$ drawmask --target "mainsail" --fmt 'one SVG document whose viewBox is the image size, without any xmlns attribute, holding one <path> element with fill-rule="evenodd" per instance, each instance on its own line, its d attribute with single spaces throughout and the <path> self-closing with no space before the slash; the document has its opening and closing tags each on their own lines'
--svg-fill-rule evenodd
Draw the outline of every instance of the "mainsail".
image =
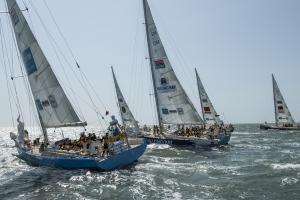
<svg viewBox="0 0 300 200">
<path fill-rule="evenodd" d="M 129 108 L 128 104 L 126 102 L 119 86 L 113 69 L 112 67 L 112 73 L 115 86 L 118 103 L 119 108 L 122 121 L 123 125 L 128 132 L 137 134 L 139 130 L 139 128 L 138 124 Z"/>
<path fill-rule="evenodd" d="M 6 0 L 11 20 L 19 50 L 21 56 L 26 70 L 29 82 L 39 117 L 43 128 L 50 128 L 74 126 L 81 126 L 86 125 L 86 122 L 82 122 L 79 118 L 66 95 L 56 77 L 51 67 L 39 45 L 29 26 L 16 1 L 17 0 Z"/>
<path fill-rule="evenodd" d="M 272 73 L 273 90 L 274 100 L 275 116 L 275 120 L 277 127 L 278 125 L 289 124 L 295 124 L 294 120 L 281 93 L 277 83 L 273 74 Z"/>
<path fill-rule="evenodd" d="M 202 83 L 198 74 L 197 70 L 195 69 L 199 94 L 201 106 L 202 110 L 203 118 L 206 124 L 211 125 L 215 124 L 216 123 L 220 124 L 222 122 L 219 117 L 219 116 L 216 111 L 208 96 Z"/>
<path fill-rule="evenodd" d="M 144 7 L 144 11 L 147 37 L 150 63 L 154 89 L 157 111 L 160 124 L 162 127 L 162 124 L 203 124 L 202 120 L 177 78 L 165 51 L 164 47 L 162 43 L 149 6 L 147 0 L 143 0 Z"/>
</svg>

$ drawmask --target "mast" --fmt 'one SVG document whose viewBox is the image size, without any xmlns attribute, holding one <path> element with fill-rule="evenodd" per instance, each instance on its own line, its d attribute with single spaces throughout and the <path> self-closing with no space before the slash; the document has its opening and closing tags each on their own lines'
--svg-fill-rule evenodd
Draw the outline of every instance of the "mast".
<svg viewBox="0 0 300 200">
<path fill-rule="evenodd" d="M 48 143 L 47 128 L 71 127 L 82 126 L 86 126 L 87 123 L 81 121 L 68 98 L 58 80 L 51 66 L 43 52 L 39 44 L 29 26 L 23 14 L 16 1 L 17 0 L 6 0 L 7 6 L 11 20 L 11 24 L 14 32 L 20 56 L 22 59 L 25 70 L 27 74 L 27 79 L 29 83 L 33 101 L 34 101 L 44 138 L 45 143 Z"/>
<path fill-rule="evenodd" d="M 200 78 L 198 74 L 196 67 L 195 70 L 197 82 L 197 84 L 199 95 L 200 101 L 202 113 L 202 119 L 203 119 L 205 124 L 206 124 L 205 113 L 204 115 L 203 107 L 203 103 L 201 97 L 200 87 L 199 87 L 201 83 L 200 82 Z"/>
<path fill-rule="evenodd" d="M 152 68 L 153 63 L 152 58 L 153 60 L 152 51 L 150 45 L 150 39 L 149 34 L 146 34 L 147 36 L 147 43 L 149 56 L 149 60 L 151 71 L 152 78 L 154 91 L 154 94 L 156 105 L 158 120 L 160 129 L 160 133 L 162 133 L 163 126 L 161 114 L 159 109 L 158 98 L 157 92 L 156 88 L 157 88 L 155 80 L 154 71 L 153 66 Z M 147 12 L 146 5 L 148 4 L 147 1 L 148 0 L 143 0 L 144 16 L 145 19 L 146 33 L 150 32 L 149 31 L 148 20 L 147 16 Z"/>
<path fill-rule="evenodd" d="M 277 111 L 276 96 L 276 91 L 275 86 L 276 88 L 275 84 L 276 85 L 275 81 L 276 82 L 274 75 L 272 73 L 272 78 L 273 92 L 274 109 L 275 117 L 275 123 L 277 127 L 278 125 L 278 120 Z"/>
<path fill-rule="evenodd" d="M 41 117 L 38 111 L 38 116 L 39 120 L 42 130 L 44 140 L 44 144 L 46 144 L 46 146 L 49 142 L 47 130 L 44 125 Z"/>
</svg>

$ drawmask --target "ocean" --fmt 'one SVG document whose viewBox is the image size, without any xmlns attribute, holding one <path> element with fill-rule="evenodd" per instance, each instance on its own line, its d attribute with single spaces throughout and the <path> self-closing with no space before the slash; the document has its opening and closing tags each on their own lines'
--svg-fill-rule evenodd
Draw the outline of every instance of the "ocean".
<svg viewBox="0 0 300 200">
<path fill-rule="evenodd" d="M 190 148 L 174 148 L 167 145 L 149 145 L 146 152 L 137 163 L 124 169 L 107 172 L 99 172 L 84 170 L 69 171 L 47 168 L 31 167 L 11 154 L 17 153 L 13 147 L 13 143 L 9 138 L 9 130 L 5 128 L 0 129 L 0 199 L 22 199 L 73 199 L 107 199 L 111 200 L 142 199 L 170 199 L 174 200 L 185 199 L 199 200 L 204 199 L 228 200 L 235 199 L 250 199 L 291 200 L 300 199 L 300 132 L 294 131 L 261 131 L 256 123 L 249 125 L 236 125 L 236 129 L 228 146 L 217 148 L 198 149 Z"/>
</svg>

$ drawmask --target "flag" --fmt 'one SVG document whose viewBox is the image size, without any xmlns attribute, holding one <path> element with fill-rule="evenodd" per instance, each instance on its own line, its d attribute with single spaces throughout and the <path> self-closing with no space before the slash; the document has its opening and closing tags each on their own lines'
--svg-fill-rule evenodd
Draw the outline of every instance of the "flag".
<svg viewBox="0 0 300 200">
<path fill-rule="evenodd" d="M 278 106 L 278 112 L 280 113 L 284 113 L 284 109 L 283 106 Z"/>
<path fill-rule="evenodd" d="M 164 60 L 156 60 L 155 63 L 155 68 L 158 69 L 165 68 L 165 65 Z"/>
<path fill-rule="evenodd" d="M 204 107 L 204 109 L 203 107 L 204 113 L 211 113 L 210 107 Z"/>
</svg>

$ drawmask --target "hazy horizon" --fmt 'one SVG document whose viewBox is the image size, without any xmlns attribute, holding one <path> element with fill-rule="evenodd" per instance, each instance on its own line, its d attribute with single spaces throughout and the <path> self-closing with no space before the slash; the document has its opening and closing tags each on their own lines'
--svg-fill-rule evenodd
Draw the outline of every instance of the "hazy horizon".
<svg viewBox="0 0 300 200">
<path fill-rule="evenodd" d="M 252 1 L 190 0 L 186 1 L 174 0 L 148 0 L 160 34 L 171 62 L 178 77 L 189 96 L 201 115 L 194 68 L 197 68 L 200 77 L 217 111 L 226 122 L 235 123 L 253 123 L 274 122 L 274 115 L 271 73 L 274 74 L 282 93 L 295 121 L 300 122 L 300 98 L 298 94 L 300 82 L 299 78 L 300 70 L 300 12 L 300 1 L 294 0 L 283 1 L 279 0 Z M 48 5 L 76 57 L 78 62 L 101 99 L 101 103 L 95 96 L 95 102 L 104 116 L 106 108 L 110 113 L 119 117 L 119 112 L 116 104 L 115 93 L 110 66 L 114 66 L 117 79 L 127 101 L 136 118 L 142 124 L 152 124 L 156 121 L 153 97 L 149 94 L 153 93 L 149 67 L 144 27 L 143 23 L 142 0 L 123 1 L 111 0 L 90 0 L 88 4 L 84 1 L 59 0 L 46 0 Z M 90 101 L 64 62 L 59 62 L 49 38 L 32 6 L 34 5 L 50 33 L 55 39 L 64 53 L 67 60 L 76 67 L 69 52 L 63 42 L 45 6 L 44 1 L 24 1 L 28 4 L 30 16 L 24 13 L 44 52 L 68 95 L 72 96 L 72 92 L 69 88 L 75 89 L 78 96 L 71 98 L 87 121 L 94 125 L 97 119 L 95 114 L 84 101 Z M 5 79 L 3 63 L 0 59 L 1 74 L 0 79 L 0 95 L 1 101 L 0 126 L 11 126 L 11 117 Z M 27 96 L 21 90 L 20 94 L 24 113 L 30 113 Z M 6 14 L 0 14 L 4 33 L 8 35 Z M 29 125 L 33 124 L 33 119 L 29 115 L 25 118 Z M 5 10 L 4 1 L 0 1 L 0 11 Z M 22 89 L 22 82 L 19 78 L 15 83 Z M 24 8 L 22 1 L 18 1 L 20 7 Z M 62 70 L 67 70 L 68 79 Z M 15 70 L 15 76 L 19 75 L 19 71 Z M 14 108 L 14 119 L 17 112 Z"/>
</svg>

